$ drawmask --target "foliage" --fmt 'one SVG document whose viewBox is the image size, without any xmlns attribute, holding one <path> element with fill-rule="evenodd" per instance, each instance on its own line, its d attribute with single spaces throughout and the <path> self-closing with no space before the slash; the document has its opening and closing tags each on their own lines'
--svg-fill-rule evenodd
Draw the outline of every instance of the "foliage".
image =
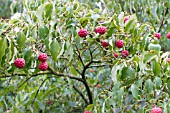
<svg viewBox="0 0 170 113">
<path fill-rule="evenodd" d="M 164 48 L 165 44 L 161 45 L 165 36 L 160 40 L 152 36 L 157 31 L 152 24 L 145 23 L 141 24 L 135 14 L 130 14 L 121 12 L 121 8 L 118 13 L 108 11 L 112 8 L 98 7 L 91 9 L 91 6 L 85 3 L 81 3 L 76 0 L 69 1 L 65 0 L 58 0 L 54 1 L 48 0 L 22 0 L 24 12 L 22 13 L 17 13 L 12 16 L 10 20 L 1 20 L 0 25 L 0 43 L 2 47 L 0 50 L 0 71 L 1 75 L 0 83 L 1 87 L 0 94 L 0 111 L 2 112 L 8 110 L 19 113 L 26 112 L 57 112 L 61 113 L 72 112 L 76 112 L 85 110 L 89 110 L 95 113 L 108 113 L 112 112 L 121 113 L 119 112 L 141 113 L 150 111 L 153 105 L 156 105 L 162 108 L 164 112 L 170 112 L 170 102 L 169 98 L 170 90 L 170 81 L 169 76 L 170 64 L 165 60 L 170 56 L 169 52 L 162 51 L 161 47 Z M 49 67 L 48 70 L 43 72 L 38 69 L 39 62 L 37 56 L 41 53 L 46 53 L 48 56 L 47 62 Z M 24 58 L 26 62 L 24 69 L 19 69 L 14 66 L 15 59 L 20 57 Z M 95 29 L 99 26 L 103 26 L 107 28 L 107 32 L 102 35 L 95 33 Z M 78 31 L 83 28 L 88 30 L 88 36 L 82 38 L 78 36 Z M 120 39 L 124 42 L 124 48 L 119 48 L 115 47 L 115 42 Z M 124 57 L 120 55 L 123 50 L 129 50 L 129 57 Z M 101 43 L 104 40 L 109 43 L 109 47 L 103 47 Z M 116 53 L 120 56 L 116 59 L 112 54 Z M 129 17 L 128 21 L 124 23 L 124 17 Z M 104 3 L 109 7 L 109 2 Z"/>
</svg>

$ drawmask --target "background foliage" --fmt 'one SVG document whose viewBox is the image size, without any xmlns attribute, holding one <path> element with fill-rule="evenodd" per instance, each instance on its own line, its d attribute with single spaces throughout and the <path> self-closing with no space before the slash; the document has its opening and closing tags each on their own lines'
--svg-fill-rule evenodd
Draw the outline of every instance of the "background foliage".
<svg viewBox="0 0 170 113">
<path fill-rule="evenodd" d="M 117 113 L 122 112 L 137 113 L 149 112 L 153 104 L 162 107 L 164 113 L 170 112 L 170 102 L 169 98 L 170 90 L 170 72 L 170 65 L 166 60 L 169 56 L 170 40 L 166 38 L 166 34 L 170 31 L 169 24 L 169 12 L 170 1 L 148 0 L 127 0 L 125 3 L 124 0 L 118 0 L 112 1 L 108 0 L 94 1 L 89 0 L 84 1 L 50 0 L 24 0 L 22 1 L 15 1 L 1 2 L 1 7 L 5 5 L 8 8 L 1 8 L 1 11 L 6 12 L 5 18 L 12 16 L 10 20 L 1 20 L 0 27 L 0 44 L 4 46 L 0 50 L 1 53 L 0 58 L 1 81 L 0 100 L 1 112 L 9 110 L 12 112 L 36 112 L 40 111 L 53 112 L 57 111 L 62 113 L 71 112 L 81 112 L 85 109 L 98 113 L 98 112 Z M 48 58 L 49 70 L 45 72 L 39 72 L 38 65 L 37 56 L 40 52 L 44 52 L 48 54 Z M 23 57 L 26 61 L 26 66 L 21 70 L 14 67 L 13 62 L 17 57 Z M 94 32 L 95 27 L 103 25 L 107 28 L 107 33 L 103 35 L 99 35 Z M 76 35 L 80 28 L 85 28 L 89 31 L 89 35 L 84 39 Z M 125 46 L 121 49 L 116 48 L 114 44 L 117 39 L 124 39 Z M 100 40 L 107 40 L 110 45 L 109 48 L 102 48 Z M 120 52 L 123 50 L 128 50 L 130 55 L 126 58 L 121 57 Z M 156 39 L 152 34 L 159 31 L 162 35 L 160 40 Z M 119 53 L 119 58 L 115 59 L 112 53 Z M 123 23 L 124 17 L 130 17 L 127 23 Z M 11 7 L 11 13 L 9 9 Z M 80 96 L 82 94 L 85 96 Z"/>
</svg>

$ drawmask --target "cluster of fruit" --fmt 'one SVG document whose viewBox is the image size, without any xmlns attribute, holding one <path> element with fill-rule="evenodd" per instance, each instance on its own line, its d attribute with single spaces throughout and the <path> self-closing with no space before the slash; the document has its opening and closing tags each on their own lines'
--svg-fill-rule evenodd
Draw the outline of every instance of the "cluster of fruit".
<svg viewBox="0 0 170 113">
<path fill-rule="evenodd" d="M 40 64 L 38 67 L 41 71 L 46 71 L 48 69 L 48 65 L 46 61 L 48 57 L 47 54 L 43 53 L 41 53 L 40 55 L 39 53 L 38 59 L 41 63 Z M 23 68 L 25 65 L 25 60 L 22 58 L 18 58 L 14 61 L 14 65 L 18 68 Z"/>
</svg>

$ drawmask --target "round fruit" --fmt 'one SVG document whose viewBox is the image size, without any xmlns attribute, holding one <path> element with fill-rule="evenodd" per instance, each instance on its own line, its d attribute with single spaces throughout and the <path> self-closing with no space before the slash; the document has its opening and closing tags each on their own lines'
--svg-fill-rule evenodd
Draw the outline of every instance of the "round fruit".
<svg viewBox="0 0 170 113">
<path fill-rule="evenodd" d="M 48 69 L 48 65 L 47 62 L 43 62 L 37 67 L 42 71 L 46 71 Z"/>
<path fill-rule="evenodd" d="M 102 46 L 104 47 L 108 47 L 109 45 L 106 41 L 102 41 Z"/>
<path fill-rule="evenodd" d="M 158 107 L 154 107 L 153 109 L 152 107 L 151 113 L 162 113 L 162 109 Z"/>
<path fill-rule="evenodd" d="M 118 58 L 118 54 L 116 53 L 113 54 L 115 58 Z"/>
<path fill-rule="evenodd" d="M 128 19 L 129 21 L 129 17 L 125 17 L 124 20 L 124 22 L 125 24 Z"/>
<path fill-rule="evenodd" d="M 170 63 L 170 58 L 168 58 L 167 57 L 166 62 Z"/>
<path fill-rule="evenodd" d="M 170 31 L 167 35 L 167 38 L 170 39 Z"/>
<path fill-rule="evenodd" d="M 123 57 L 127 57 L 129 54 L 130 53 L 126 50 L 125 50 L 121 52 L 121 54 Z"/>
<path fill-rule="evenodd" d="M 18 68 L 23 68 L 25 65 L 25 60 L 22 58 L 18 58 L 14 61 L 14 65 Z"/>
<path fill-rule="evenodd" d="M 89 111 L 84 111 L 84 113 L 92 113 Z"/>
<path fill-rule="evenodd" d="M 101 34 L 101 35 L 106 33 L 106 27 L 100 26 L 96 28 L 95 31 L 97 33 Z"/>
<path fill-rule="evenodd" d="M 40 53 L 38 57 L 38 60 L 42 62 L 45 62 L 46 61 L 48 57 L 47 54 L 43 53 Z"/>
<path fill-rule="evenodd" d="M 124 44 L 123 40 L 117 40 L 115 44 L 116 47 L 121 48 L 125 45 Z"/>
<path fill-rule="evenodd" d="M 154 37 L 157 37 L 155 38 L 160 39 L 161 38 L 161 34 L 159 33 L 154 33 Z"/>
<path fill-rule="evenodd" d="M 81 29 L 78 31 L 78 35 L 81 37 L 85 37 L 89 34 L 88 33 L 86 29 Z"/>
</svg>

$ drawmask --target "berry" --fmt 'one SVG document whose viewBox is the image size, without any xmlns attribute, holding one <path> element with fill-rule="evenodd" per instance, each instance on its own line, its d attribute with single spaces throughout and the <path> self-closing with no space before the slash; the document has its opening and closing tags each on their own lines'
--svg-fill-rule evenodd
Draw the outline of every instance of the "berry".
<svg viewBox="0 0 170 113">
<path fill-rule="evenodd" d="M 162 109 L 158 107 L 154 107 L 153 109 L 152 107 L 151 113 L 162 113 Z"/>
<path fill-rule="evenodd" d="M 88 33 L 86 29 L 81 29 L 78 31 L 78 35 L 81 37 L 85 37 L 89 34 Z"/>
<path fill-rule="evenodd" d="M 101 85 L 99 84 L 96 85 L 97 88 L 101 88 Z"/>
<path fill-rule="evenodd" d="M 22 58 L 18 58 L 14 61 L 14 65 L 18 68 L 23 68 L 25 65 L 25 60 Z"/>
<path fill-rule="evenodd" d="M 92 74 L 95 70 L 94 69 L 90 69 L 90 71 Z"/>
<path fill-rule="evenodd" d="M 166 62 L 170 63 L 170 58 L 168 58 L 167 57 Z"/>
<path fill-rule="evenodd" d="M 116 47 L 121 48 L 125 45 L 124 44 L 123 40 L 117 40 L 115 44 Z"/>
<path fill-rule="evenodd" d="M 109 45 L 106 41 L 102 41 L 102 46 L 104 47 L 108 47 Z"/>
<path fill-rule="evenodd" d="M 121 54 L 123 57 L 127 57 L 129 54 L 130 53 L 126 50 L 125 50 L 121 52 Z"/>
<path fill-rule="evenodd" d="M 125 24 L 128 19 L 129 21 L 129 17 L 125 17 L 124 20 L 124 22 Z"/>
<path fill-rule="evenodd" d="M 167 35 L 167 38 L 170 39 L 170 31 Z"/>
<path fill-rule="evenodd" d="M 48 69 L 48 65 L 47 62 L 43 62 L 37 67 L 42 71 L 46 71 Z"/>
<path fill-rule="evenodd" d="M 39 53 L 38 59 L 39 61 L 44 62 L 46 61 L 48 56 L 46 55 L 48 54 L 42 53 L 40 55 Z"/>
<path fill-rule="evenodd" d="M 48 105 L 52 104 L 52 101 L 48 100 L 46 102 L 47 106 Z"/>
<path fill-rule="evenodd" d="M 154 37 L 157 37 L 155 38 L 160 39 L 161 38 L 161 34 L 159 33 L 154 33 Z"/>
<path fill-rule="evenodd" d="M 106 30 L 106 27 L 100 26 L 96 28 L 95 31 L 97 33 L 102 34 L 100 35 L 105 34 Z"/>
<path fill-rule="evenodd" d="M 112 55 L 116 58 L 118 58 L 118 54 L 116 53 L 115 53 Z"/>
<path fill-rule="evenodd" d="M 89 111 L 84 111 L 84 113 L 92 113 Z"/>
</svg>

